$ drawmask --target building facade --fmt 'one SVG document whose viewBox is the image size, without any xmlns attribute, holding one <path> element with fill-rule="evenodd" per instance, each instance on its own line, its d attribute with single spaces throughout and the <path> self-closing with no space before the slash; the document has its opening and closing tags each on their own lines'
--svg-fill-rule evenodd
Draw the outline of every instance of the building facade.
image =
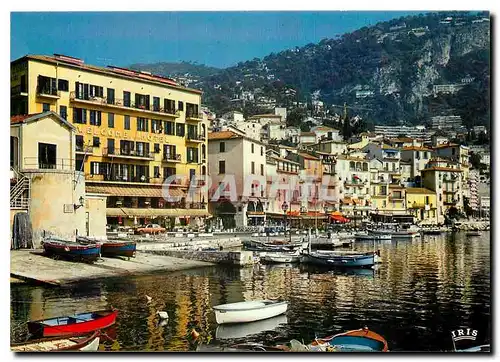
<svg viewBox="0 0 500 362">
<path fill-rule="evenodd" d="M 194 192 L 188 192 L 192 177 L 206 174 L 207 123 L 200 111 L 201 92 L 180 86 L 168 78 L 111 66 L 107 68 L 87 65 L 81 59 L 60 55 L 48 56 L 28 55 L 11 63 L 11 109 L 14 114 L 29 114 L 52 110 L 76 127 L 75 143 L 76 155 L 75 169 L 84 173 L 88 192 L 109 194 L 106 212 L 109 224 L 131 225 L 155 220 L 159 223 L 169 226 L 199 222 L 208 215 L 206 202 L 208 192 L 201 187 Z M 165 200 L 162 185 L 165 180 L 174 175 L 183 178 L 171 183 L 168 193 L 173 197 Z"/>
</svg>

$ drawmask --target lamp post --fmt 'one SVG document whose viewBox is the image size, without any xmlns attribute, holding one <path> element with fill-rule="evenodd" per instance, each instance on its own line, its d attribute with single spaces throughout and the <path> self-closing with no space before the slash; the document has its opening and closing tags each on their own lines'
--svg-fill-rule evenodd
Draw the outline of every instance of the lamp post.
<svg viewBox="0 0 500 362">
<path fill-rule="evenodd" d="M 325 204 L 324 208 L 325 212 L 326 220 L 326 225 L 328 228 L 329 224 L 329 219 L 328 212 L 329 214 L 329 209 L 328 205 Z"/>
<path fill-rule="evenodd" d="M 356 221 L 357 214 L 356 216 L 357 210 L 357 206 L 358 205 L 354 204 L 353 211 L 354 215 L 355 229 L 357 228 L 357 219 Z"/>
<path fill-rule="evenodd" d="M 286 238 L 287 221 L 287 213 L 286 213 L 288 209 L 288 205 L 286 201 L 284 201 L 282 205 L 282 209 L 284 213 L 285 218 L 284 229 L 285 236 Z M 291 238 L 291 232 L 290 234 L 290 240 Z"/>
</svg>

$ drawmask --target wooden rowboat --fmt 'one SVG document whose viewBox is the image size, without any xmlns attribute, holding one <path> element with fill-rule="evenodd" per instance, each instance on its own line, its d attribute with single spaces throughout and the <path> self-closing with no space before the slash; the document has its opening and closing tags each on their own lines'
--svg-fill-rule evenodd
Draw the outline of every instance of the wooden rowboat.
<svg viewBox="0 0 500 362">
<path fill-rule="evenodd" d="M 46 255 L 51 256 L 55 256 L 67 259 L 78 261 L 92 262 L 97 260 L 100 255 L 100 244 L 84 244 L 76 242 L 62 240 L 49 238 L 43 241 L 43 245 L 44 249 Z"/>
<path fill-rule="evenodd" d="M 37 337 L 73 336 L 82 335 L 98 330 L 106 328 L 114 324 L 115 322 L 118 311 L 114 309 L 112 310 L 98 311 L 81 313 L 71 316 L 56 317 L 49 319 L 28 322 L 28 329 L 31 334 Z"/>
<path fill-rule="evenodd" d="M 85 336 L 64 338 L 59 338 L 61 337 L 54 338 L 35 340 L 25 343 L 13 344 L 10 349 L 14 352 L 43 352 L 66 351 L 97 351 L 100 339 L 100 332 L 96 330 L 93 334 Z"/>
<path fill-rule="evenodd" d="M 283 301 L 259 300 L 261 301 L 251 301 L 234 303 L 215 306 L 213 308 L 215 313 L 217 324 L 254 322 L 255 321 L 271 318 L 285 313 L 289 302 Z"/>
<path fill-rule="evenodd" d="M 135 256 L 136 248 L 136 242 L 130 241 L 108 241 L 110 242 L 105 242 L 101 244 L 101 255 L 107 257 L 113 257 L 120 256 L 131 257 Z"/>
<path fill-rule="evenodd" d="M 372 267 L 375 263 L 375 253 L 373 252 L 368 253 L 344 254 L 330 254 L 314 252 L 302 256 L 301 261 L 303 263 L 327 266 L 344 268 L 353 267 Z"/>
<path fill-rule="evenodd" d="M 388 352 L 388 345 L 386 340 L 380 335 L 372 331 L 365 327 L 365 328 L 354 330 L 315 340 L 309 346 L 311 351 L 327 351 L 350 352 Z"/>
</svg>

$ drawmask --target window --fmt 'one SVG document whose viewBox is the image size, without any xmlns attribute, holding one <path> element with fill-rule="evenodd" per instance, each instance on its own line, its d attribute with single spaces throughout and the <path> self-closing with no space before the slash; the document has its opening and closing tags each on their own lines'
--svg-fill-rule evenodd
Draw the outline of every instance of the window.
<svg viewBox="0 0 500 362">
<path fill-rule="evenodd" d="M 254 145 L 252 142 L 251 147 L 251 153 L 254 153 Z"/>
<path fill-rule="evenodd" d="M 98 86 L 89 84 L 89 96 L 92 97 L 103 97 L 103 87 Z"/>
<path fill-rule="evenodd" d="M 112 113 L 108 113 L 108 128 L 114 128 L 114 114 Z"/>
<path fill-rule="evenodd" d="M 163 148 L 163 158 L 168 160 L 172 160 L 177 159 L 176 148 L 176 146 L 174 145 L 164 145 Z"/>
<path fill-rule="evenodd" d="M 161 133 L 162 129 L 162 121 L 160 120 L 155 120 L 153 119 L 151 123 L 151 132 L 154 133 Z"/>
<path fill-rule="evenodd" d="M 95 125 L 100 126 L 101 124 L 101 111 L 91 110 L 90 111 L 90 125 Z"/>
<path fill-rule="evenodd" d="M 199 106 L 196 104 L 186 103 L 186 116 L 189 117 L 197 118 L 199 114 Z"/>
<path fill-rule="evenodd" d="M 166 121 L 165 120 L 165 124 L 164 133 L 168 135 L 175 135 L 174 122 Z"/>
<path fill-rule="evenodd" d="M 160 110 L 160 98 L 158 97 L 153 97 L 153 111 L 155 111 L 159 112 Z"/>
<path fill-rule="evenodd" d="M 50 110 L 50 104 L 48 103 L 43 103 L 43 112 L 51 111 Z"/>
<path fill-rule="evenodd" d="M 429 196 L 426 196 L 425 199 L 426 205 L 430 204 L 429 203 Z"/>
<path fill-rule="evenodd" d="M 68 80 L 60 79 L 58 79 L 58 90 L 61 91 L 68 91 L 69 89 L 69 84 Z"/>
<path fill-rule="evenodd" d="M 176 174 L 176 168 L 174 167 L 165 167 L 164 170 L 164 177 L 166 178 Z"/>
<path fill-rule="evenodd" d="M 38 143 L 38 161 L 39 165 L 38 165 L 40 169 L 56 169 L 56 162 L 57 146 L 53 144 Z"/>
<path fill-rule="evenodd" d="M 131 105 L 131 93 L 127 91 L 124 91 L 123 94 L 123 105 L 127 107 L 130 107 Z"/>
<path fill-rule="evenodd" d="M 197 128 L 197 126 L 193 125 L 187 125 L 187 129 L 188 139 L 198 139 Z"/>
<path fill-rule="evenodd" d="M 147 132 L 148 130 L 148 119 L 141 117 L 137 117 L 137 130 L 140 131 Z"/>
<path fill-rule="evenodd" d="M 160 153 L 160 145 L 159 143 L 155 143 L 154 146 L 154 153 Z"/>
<path fill-rule="evenodd" d="M 42 94 L 57 95 L 57 86 L 56 79 L 39 75 L 38 78 L 37 89 L 37 93 Z"/>
<path fill-rule="evenodd" d="M 251 174 L 255 174 L 255 162 L 252 161 L 251 164 Z"/>
<path fill-rule="evenodd" d="M 115 140 L 113 139 L 107 139 L 107 148 L 108 154 L 114 154 L 115 146 Z"/>
<path fill-rule="evenodd" d="M 182 137 L 186 136 L 185 135 L 185 125 L 181 123 L 177 123 L 176 126 L 176 135 Z"/>
<path fill-rule="evenodd" d="M 149 143 L 145 142 L 136 142 L 136 155 L 138 156 L 145 157 L 149 156 Z"/>
<path fill-rule="evenodd" d="M 225 174 L 225 161 L 219 161 L 219 174 Z"/>
<path fill-rule="evenodd" d="M 225 152 L 225 142 L 220 142 L 219 146 L 219 150 L 221 153 Z"/>
<path fill-rule="evenodd" d="M 76 135 L 75 138 L 76 151 L 83 151 L 84 141 L 84 137 L 81 135 Z"/>
<path fill-rule="evenodd" d="M 135 108 L 145 109 L 149 110 L 150 108 L 150 96 L 148 95 L 144 95 L 135 93 Z"/>
<path fill-rule="evenodd" d="M 100 143 L 100 141 L 99 137 L 95 137 L 94 135 L 93 140 L 93 147 L 99 147 Z"/>
<path fill-rule="evenodd" d="M 66 120 L 67 120 L 67 106 L 62 106 L 61 104 L 60 108 L 60 112 L 59 112 L 61 117 Z"/>
<path fill-rule="evenodd" d="M 73 108 L 73 121 L 74 123 L 85 124 L 87 123 L 87 113 L 86 109 L 77 108 Z"/>
<path fill-rule="evenodd" d="M 164 111 L 167 113 L 171 114 L 175 114 L 176 113 L 175 108 L 175 100 L 165 99 L 164 100 Z"/>
<path fill-rule="evenodd" d="M 424 159 L 428 159 L 428 153 L 426 150 L 424 153 Z"/>
<path fill-rule="evenodd" d="M 182 111 L 184 110 L 184 106 L 182 101 L 179 101 L 178 104 L 178 108 L 181 112 Z"/>
<path fill-rule="evenodd" d="M 198 149 L 196 148 L 188 147 L 187 150 L 187 162 L 190 163 L 198 163 Z"/>
<path fill-rule="evenodd" d="M 158 166 L 154 166 L 154 177 L 156 178 L 160 178 L 161 174 L 160 176 L 160 167 Z"/>
<path fill-rule="evenodd" d="M 264 173 L 264 165 L 263 164 L 259 165 L 261 166 L 260 169 L 260 173 L 263 177 Z"/>
<path fill-rule="evenodd" d="M 189 177 L 190 183 L 194 177 L 195 177 L 196 171 L 195 169 L 189 169 Z"/>
<path fill-rule="evenodd" d="M 115 90 L 111 88 L 107 88 L 107 104 L 114 104 L 115 102 Z"/>
<path fill-rule="evenodd" d="M 126 115 L 124 117 L 124 128 L 125 130 L 129 130 L 131 129 L 130 124 L 130 116 Z"/>
<path fill-rule="evenodd" d="M 264 154 L 264 150 L 262 146 L 260 148 L 260 153 L 262 157 Z"/>
</svg>

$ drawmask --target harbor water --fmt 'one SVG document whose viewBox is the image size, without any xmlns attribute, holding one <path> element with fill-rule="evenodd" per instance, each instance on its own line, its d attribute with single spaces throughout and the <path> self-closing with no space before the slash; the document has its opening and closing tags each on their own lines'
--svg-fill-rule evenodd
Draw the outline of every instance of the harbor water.
<svg viewBox="0 0 500 362">
<path fill-rule="evenodd" d="M 453 349 L 451 331 L 460 328 L 478 329 L 477 344 L 490 343 L 491 330 L 490 261 L 490 232 L 483 232 L 481 237 L 466 237 L 464 232 L 421 237 L 411 240 L 396 240 L 373 243 L 369 241 L 355 242 L 355 250 L 380 250 L 383 262 L 374 269 L 356 269 L 345 271 L 328 270 L 300 265 L 257 265 L 253 267 L 239 268 L 217 266 L 172 273 L 158 273 L 148 276 L 112 278 L 65 288 L 22 285 L 11 285 L 11 342 L 25 341 L 27 334 L 26 321 L 114 307 L 119 309 L 118 322 L 105 333 L 112 339 L 101 344 L 100 350 L 145 351 L 194 351 L 199 343 L 224 346 L 242 342 L 261 342 L 269 345 L 285 343 L 295 339 L 308 343 L 316 337 L 320 337 L 366 326 L 385 337 L 391 351 L 448 351 Z M 286 315 L 246 325 L 217 326 L 211 306 L 253 299 L 282 299 L 290 302 Z M 170 317 L 165 321 L 158 321 L 157 311 L 167 311 Z M 195 342 L 190 333 L 194 327 L 200 336 Z M 146 295 L 152 297 L 151 303 L 147 302 Z"/>
</svg>

